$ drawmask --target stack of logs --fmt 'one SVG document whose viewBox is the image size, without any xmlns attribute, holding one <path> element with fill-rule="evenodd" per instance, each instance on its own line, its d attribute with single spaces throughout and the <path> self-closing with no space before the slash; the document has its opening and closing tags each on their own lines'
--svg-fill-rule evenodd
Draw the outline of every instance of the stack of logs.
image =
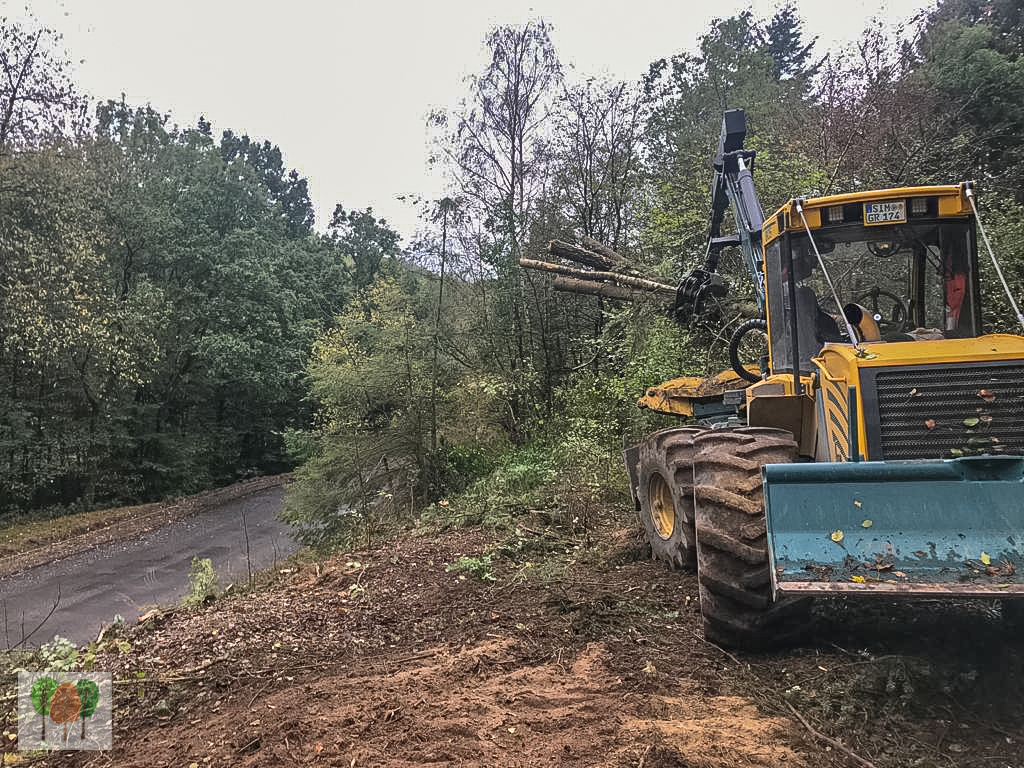
<svg viewBox="0 0 1024 768">
<path fill-rule="evenodd" d="M 606 245 L 590 237 L 584 237 L 580 246 L 553 239 L 548 246 L 548 253 L 556 258 L 582 265 L 588 269 L 581 269 L 550 262 L 524 258 L 519 259 L 520 265 L 525 268 L 543 271 L 557 275 L 553 284 L 554 290 L 600 296 L 629 301 L 651 298 L 673 300 L 676 293 L 676 287 L 645 278 L 634 268 L 628 260 Z"/>
</svg>

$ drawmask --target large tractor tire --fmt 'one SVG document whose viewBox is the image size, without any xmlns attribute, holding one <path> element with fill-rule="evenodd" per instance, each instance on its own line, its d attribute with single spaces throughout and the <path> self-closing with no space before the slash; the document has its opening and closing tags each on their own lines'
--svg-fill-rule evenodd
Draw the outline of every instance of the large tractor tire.
<svg viewBox="0 0 1024 768">
<path fill-rule="evenodd" d="M 699 592 L 706 639 L 720 645 L 753 650 L 791 642 L 804 631 L 809 621 L 811 600 L 807 598 L 773 600 L 764 509 L 761 466 L 770 463 L 788 463 L 795 460 L 797 447 L 791 433 L 783 430 L 764 428 L 705 431 L 694 439 L 694 493 Z"/>
<path fill-rule="evenodd" d="M 694 527 L 693 472 L 694 438 L 703 432 L 702 428 L 678 427 L 663 430 L 652 435 L 640 446 L 638 462 L 638 495 L 641 519 L 652 550 L 652 557 L 666 562 L 673 567 L 695 569 L 697 565 Z"/>
<path fill-rule="evenodd" d="M 1024 598 L 1004 598 L 1001 602 L 1001 612 L 1005 628 L 1018 631 L 1024 628 Z"/>
</svg>

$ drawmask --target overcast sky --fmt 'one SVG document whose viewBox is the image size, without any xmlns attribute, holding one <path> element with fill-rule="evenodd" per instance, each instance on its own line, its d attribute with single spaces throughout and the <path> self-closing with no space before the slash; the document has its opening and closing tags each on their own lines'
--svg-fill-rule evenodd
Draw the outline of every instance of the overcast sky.
<svg viewBox="0 0 1024 768">
<path fill-rule="evenodd" d="M 281 146 L 286 164 L 309 179 L 319 228 L 325 226 L 337 202 L 350 209 L 370 206 L 408 238 L 416 224 L 412 209 L 395 198 L 400 195 L 440 196 L 440 180 L 428 175 L 425 117 L 432 109 L 454 107 L 467 92 L 465 78 L 485 66 L 482 40 L 492 26 L 543 17 L 553 25 L 553 39 L 561 61 L 583 74 L 609 74 L 620 79 L 637 80 L 653 60 L 692 48 L 711 20 L 750 7 L 760 16 L 771 16 L 777 2 L 726 0 L 698 4 L 688 0 L 630 0 L 618 3 L 597 3 L 580 0 L 293 0 L 261 3 L 231 0 L 0 0 L 0 15 L 21 18 L 26 5 L 39 20 L 63 34 L 80 89 L 97 99 L 118 98 L 123 92 L 130 104 L 150 104 L 181 125 L 194 125 L 201 114 L 211 121 L 216 135 L 228 128 Z M 854 41 L 873 17 L 892 24 L 907 20 L 930 0 L 796 0 L 807 34 L 819 36 L 818 53 Z"/>
</svg>

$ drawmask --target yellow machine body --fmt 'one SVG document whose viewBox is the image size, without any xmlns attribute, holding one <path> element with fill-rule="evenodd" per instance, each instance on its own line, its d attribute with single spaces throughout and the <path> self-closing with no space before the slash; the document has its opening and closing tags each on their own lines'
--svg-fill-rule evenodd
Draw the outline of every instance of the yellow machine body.
<svg viewBox="0 0 1024 768">
<path fill-rule="evenodd" d="M 752 183 L 754 152 L 743 148 L 746 121 L 741 110 L 725 112 L 715 168 L 706 262 L 681 278 L 673 312 L 681 324 L 714 306 L 729 290 L 718 269 L 720 250 L 737 247 L 753 283 L 761 314 L 735 329 L 728 349 L 736 378 L 720 375 L 709 381 L 688 377 L 648 389 L 640 405 L 704 422 L 661 430 L 624 452 L 635 497 L 655 557 L 697 568 L 706 636 L 718 642 L 755 648 L 764 638 L 783 638 L 808 619 L 806 595 L 852 592 L 893 595 L 994 596 L 1024 600 L 1024 508 L 1024 336 L 983 332 L 976 215 L 971 184 L 906 187 L 791 200 L 765 218 Z M 765 333 L 768 348 L 755 374 L 740 355 L 747 333 Z M 736 235 L 720 232 L 727 200 L 732 209 Z"/>
</svg>

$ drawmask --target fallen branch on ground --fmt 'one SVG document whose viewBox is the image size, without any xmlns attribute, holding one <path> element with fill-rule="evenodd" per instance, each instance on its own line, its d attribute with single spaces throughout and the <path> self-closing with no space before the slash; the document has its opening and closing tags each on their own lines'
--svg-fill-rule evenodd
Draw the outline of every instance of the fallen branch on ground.
<svg viewBox="0 0 1024 768">
<path fill-rule="evenodd" d="M 787 701 L 783 700 L 783 702 L 794 715 L 814 737 L 825 742 L 834 748 L 840 750 L 858 763 L 866 768 L 877 768 L 874 764 L 860 757 L 840 742 L 814 729 L 802 715 Z"/>
</svg>

